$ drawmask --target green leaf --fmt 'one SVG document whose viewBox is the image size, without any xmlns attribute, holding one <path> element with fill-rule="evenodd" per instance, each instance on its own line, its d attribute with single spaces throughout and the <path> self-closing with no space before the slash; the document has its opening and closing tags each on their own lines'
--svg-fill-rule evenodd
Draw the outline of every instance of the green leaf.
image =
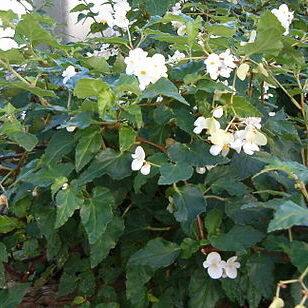
<svg viewBox="0 0 308 308">
<path fill-rule="evenodd" d="M 192 224 L 194 223 L 197 216 L 198 215 L 206 211 L 206 202 L 201 191 L 198 187 L 190 185 L 186 185 L 178 189 L 173 195 L 174 202 L 175 208 L 174 215 L 177 221 L 181 223 L 182 227 L 187 234 L 191 231 Z"/>
<path fill-rule="evenodd" d="M 20 51 L 16 49 L 12 49 L 4 51 L 0 49 L 0 59 L 8 63 L 13 64 L 20 64 L 24 62 L 26 60 Z M 9 83 L 8 82 L 4 84 L 8 84 L 6 85 L 9 86 Z M 0 84 L 5 83 L 1 81 Z"/>
<path fill-rule="evenodd" d="M 97 105 L 98 103 L 98 112 L 101 119 L 104 119 L 105 113 L 108 107 L 112 106 L 114 104 L 115 100 L 114 93 L 110 90 L 112 89 L 107 89 L 103 91 L 98 95 Z"/>
<path fill-rule="evenodd" d="M 123 152 L 124 152 L 130 149 L 133 144 L 135 143 L 137 135 L 137 132 L 130 126 L 126 125 L 121 127 L 119 131 L 119 137 L 120 151 Z"/>
<path fill-rule="evenodd" d="M 68 188 L 63 190 L 63 189 L 59 191 L 56 197 L 57 210 L 57 214 L 56 219 L 55 228 L 59 228 L 60 227 L 73 215 L 75 210 L 79 209 L 82 205 L 84 201 L 80 193 L 77 189 L 78 188 L 70 187 Z"/>
<path fill-rule="evenodd" d="M 129 153 L 122 154 L 115 151 L 109 148 L 101 152 L 97 155 L 95 159 L 85 171 L 81 175 L 79 179 L 79 184 L 85 184 L 102 175 L 107 174 L 112 178 L 116 180 L 122 179 L 130 175 L 132 171 L 131 168 L 131 163 L 132 159 Z"/>
<path fill-rule="evenodd" d="M 20 81 L 8 82 L 0 81 L 0 86 L 3 86 L 11 88 L 15 88 L 27 91 L 32 93 L 40 97 L 54 97 L 57 95 L 52 91 L 50 90 L 46 90 L 38 87 L 33 86 L 29 86 L 24 83 Z"/>
<path fill-rule="evenodd" d="M 215 24 L 211 24 L 213 25 L 209 25 L 208 29 L 209 33 L 213 35 L 227 37 L 231 37 L 235 34 L 236 30 L 236 27 L 233 26 L 233 27 L 227 25 Z"/>
<path fill-rule="evenodd" d="M 301 241 L 294 241 L 288 244 L 288 247 L 286 244 L 283 248 L 283 249 L 289 256 L 293 265 L 297 267 L 298 270 L 301 274 L 308 266 L 308 257 L 307 259 L 308 251 L 308 243 Z"/>
<path fill-rule="evenodd" d="M 110 88 L 109 85 L 101 80 L 95 79 L 82 79 L 78 80 L 76 85 L 74 89 L 74 94 L 79 98 L 86 98 L 96 96 L 98 96 L 103 93 Z"/>
<path fill-rule="evenodd" d="M 189 285 L 189 307 L 194 308 L 215 308 L 216 304 L 222 295 L 221 288 L 218 281 L 216 281 L 207 276 L 206 271 L 198 269 L 192 274 L 191 279 Z"/>
<path fill-rule="evenodd" d="M 95 71 L 98 71 L 102 73 L 108 73 L 110 72 L 110 68 L 108 63 L 107 60 L 102 57 L 98 56 L 93 56 L 91 57 L 86 59 L 86 63 L 92 67 Z"/>
<path fill-rule="evenodd" d="M 0 298 L 1 308 L 10 308 L 17 307 L 18 305 L 22 300 L 27 291 L 30 286 L 30 282 L 25 284 L 18 284 L 14 286 L 4 290 L 0 291 Z"/>
<path fill-rule="evenodd" d="M 78 5 L 74 7 L 74 8 L 70 10 L 71 14 L 73 12 L 78 12 L 86 10 L 90 9 L 89 8 L 87 5 L 83 4 L 78 4 Z"/>
<path fill-rule="evenodd" d="M 15 229 L 21 226 L 21 225 L 17 219 L 13 217 L 10 217 L 2 215 L 0 217 L 0 234 L 2 233 L 6 233 L 10 232 Z"/>
<path fill-rule="evenodd" d="M 175 243 L 167 241 L 161 238 L 158 238 L 151 240 L 147 243 L 145 247 L 141 249 L 131 256 L 128 262 L 128 265 L 147 265 L 154 268 L 166 267 L 173 263 L 180 253 L 180 247 Z"/>
<path fill-rule="evenodd" d="M 179 93 L 179 91 L 177 87 L 169 80 L 165 78 L 160 78 L 155 84 L 151 84 L 151 85 L 147 87 L 143 93 L 142 98 L 153 98 L 162 95 L 162 96 L 166 96 L 174 99 L 186 105 L 190 105 L 189 104 Z"/>
<path fill-rule="evenodd" d="M 261 17 L 258 24 L 257 31 L 257 37 L 255 42 L 247 44 L 243 48 L 244 53 L 245 51 L 246 56 L 254 54 L 259 53 L 270 56 L 272 55 L 277 56 L 283 47 L 282 39 L 282 35 L 285 30 L 282 26 L 278 19 L 270 11 L 266 11 Z"/>
<path fill-rule="evenodd" d="M 91 199 L 87 199 L 82 206 L 80 212 L 81 221 L 87 233 L 89 242 L 90 244 L 94 244 L 102 235 L 105 231 L 108 223 L 112 220 L 113 215 L 112 211 L 112 207 L 114 204 L 114 198 L 110 190 L 104 187 L 95 187 L 93 191 L 93 196 Z"/>
<path fill-rule="evenodd" d="M 150 15 L 154 16 L 155 15 L 164 15 L 168 9 L 170 5 L 175 3 L 175 0 L 158 1 L 154 0 L 145 0 L 145 3 L 146 9 L 149 14 Z"/>
<path fill-rule="evenodd" d="M 36 46 L 38 45 L 45 44 L 56 47 L 60 46 L 59 45 L 54 37 L 48 32 L 40 25 L 40 22 L 43 22 L 43 17 L 37 14 L 32 13 L 34 14 L 25 14 L 20 22 L 17 24 L 16 29 L 16 34 L 24 36 L 29 39 L 32 44 Z"/>
<path fill-rule="evenodd" d="M 216 248 L 218 248 L 224 251 L 237 251 L 246 249 L 251 247 L 260 241 L 264 238 L 264 234 L 250 226 L 235 225 L 228 233 L 223 234 L 216 236 L 211 237 L 210 240 L 211 244 Z"/>
<path fill-rule="evenodd" d="M 108 256 L 110 250 L 115 248 L 118 240 L 122 234 L 124 230 L 124 223 L 122 218 L 118 217 L 113 217 L 111 222 L 107 226 L 106 230 L 98 240 L 90 246 L 90 255 L 91 267 L 93 268 L 95 267 Z"/>
<path fill-rule="evenodd" d="M 247 264 L 248 273 L 251 284 L 255 286 L 255 287 L 264 297 L 268 299 L 272 298 L 274 289 L 274 281 L 273 277 L 274 263 L 272 257 L 263 254 L 253 255 L 249 260 Z"/>
<path fill-rule="evenodd" d="M 8 257 L 6 247 L 4 243 L 0 242 L 0 262 L 6 262 L 8 261 Z"/>
<path fill-rule="evenodd" d="M 75 144 L 74 138 L 72 138 L 72 134 L 64 130 L 54 134 L 45 151 L 45 155 L 43 156 L 42 160 L 44 164 L 50 164 L 58 162 L 63 156 L 71 152 Z"/>
<path fill-rule="evenodd" d="M 37 144 L 38 142 L 38 140 L 36 136 L 32 134 L 24 132 L 15 132 L 15 133 L 11 135 L 11 137 L 15 142 L 21 146 L 27 151 L 32 151 Z"/>
<path fill-rule="evenodd" d="M 155 270 L 148 266 L 134 266 L 130 265 L 127 269 L 126 278 L 127 276 L 126 285 L 126 294 L 127 298 L 131 303 L 133 308 L 143 308 L 147 300 L 145 284 L 151 279 L 155 272 Z"/>
<path fill-rule="evenodd" d="M 210 237 L 213 235 L 217 234 L 220 226 L 222 222 L 223 214 L 223 213 L 221 210 L 217 209 L 213 209 L 207 213 L 205 221 L 205 226 Z"/>
<path fill-rule="evenodd" d="M 277 230 L 286 229 L 290 228 L 295 225 L 301 226 L 308 226 L 308 209 L 302 207 L 298 205 L 292 201 L 284 201 L 276 211 L 274 215 L 274 219 L 272 220 L 271 221 L 268 227 L 268 232 L 276 231 Z"/>
<path fill-rule="evenodd" d="M 159 185 L 167 185 L 179 182 L 180 181 L 188 180 L 193 174 L 193 168 L 189 165 L 185 163 L 178 163 L 176 164 L 165 164 L 161 165 L 160 170 L 161 175 L 158 182 Z"/>
<path fill-rule="evenodd" d="M 76 171 L 79 172 L 93 157 L 98 151 L 100 148 L 102 144 L 102 139 L 100 131 L 100 129 L 96 127 L 90 127 L 90 128 L 82 132 L 81 138 L 80 139 L 76 148 L 75 157 L 75 161 Z"/>
<path fill-rule="evenodd" d="M 114 86 L 114 90 L 116 94 L 116 96 L 120 97 L 121 96 L 126 92 L 131 92 L 139 96 L 141 93 L 141 89 L 140 91 L 139 84 L 137 78 L 133 75 L 131 75 L 121 74 L 119 78 L 115 83 Z"/>
<path fill-rule="evenodd" d="M 234 96 L 233 98 L 233 102 L 232 106 L 234 111 L 237 116 L 244 117 L 262 117 L 262 113 L 254 106 L 243 97 L 239 96 Z"/>
</svg>

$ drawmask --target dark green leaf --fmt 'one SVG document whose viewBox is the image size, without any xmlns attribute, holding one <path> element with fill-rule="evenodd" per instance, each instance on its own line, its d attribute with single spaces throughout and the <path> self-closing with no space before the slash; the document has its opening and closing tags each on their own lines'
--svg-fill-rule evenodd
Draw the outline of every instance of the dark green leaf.
<svg viewBox="0 0 308 308">
<path fill-rule="evenodd" d="M 264 234 L 250 226 L 245 226 L 235 225 L 228 233 L 222 234 L 218 236 L 214 236 L 210 238 L 210 241 L 213 246 L 220 249 L 224 251 L 237 251 L 246 249 L 253 246 L 264 238 Z"/>
<path fill-rule="evenodd" d="M 18 284 L 14 286 L 4 290 L 0 291 L 0 298 L 1 308 L 10 308 L 17 307 L 26 293 L 28 288 L 30 287 L 30 286 L 29 282 L 25 284 Z"/>
<path fill-rule="evenodd" d="M 95 187 L 93 191 L 93 196 L 91 199 L 87 199 L 81 207 L 80 213 L 82 224 L 83 224 L 88 235 L 88 239 L 90 244 L 94 244 L 101 237 L 105 231 L 108 223 L 112 220 L 113 215 L 112 211 L 112 207 L 114 204 L 114 199 L 112 194 L 108 188 L 102 187 Z"/>
<path fill-rule="evenodd" d="M 161 165 L 160 170 L 161 175 L 158 182 L 159 185 L 167 185 L 179 182 L 180 181 L 188 180 L 192 175 L 193 173 L 193 168 L 189 165 L 185 163 L 180 163 L 176 164 L 165 164 Z"/>
<path fill-rule="evenodd" d="M 161 238 L 158 238 L 151 240 L 147 243 L 145 247 L 138 251 L 133 255 L 129 258 L 128 265 L 147 265 L 153 268 L 157 268 L 164 267 L 168 266 L 173 263 L 180 253 L 180 249 L 178 245 L 172 242 L 167 241 Z"/>
<path fill-rule="evenodd" d="M 32 151 L 35 146 L 37 145 L 38 141 L 37 137 L 34 135 L 29 133 L 23 132 L 17 132 L 13 134 L 12 133 L 11 137 L 13 140 L 21 146 L 27 151 Z"/>
</svg>

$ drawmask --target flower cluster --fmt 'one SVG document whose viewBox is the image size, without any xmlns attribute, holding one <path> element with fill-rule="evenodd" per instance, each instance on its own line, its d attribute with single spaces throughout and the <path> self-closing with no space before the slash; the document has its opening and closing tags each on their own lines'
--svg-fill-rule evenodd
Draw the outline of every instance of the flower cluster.
<svg viewBox="0 0 308 308">
<path fill-rule="evenodd" d="M 167 70 L 165 57 L 161 54 L 155 54 L 151 57 L 148 57 L 148 53 L 144 51 L 140 48 L 136 48 L 129 52 L 129 56 L 125 58 L 125 62 L 127 66 L 126 69 L 126 74 L 134 75 L 138 78 L 139 82 L 139 86 L 141 90 L 144 90 L 150 83 L 154 83 L 162 77 L 167 77 Z"/>
<path fill-rule="evenodd" d="M 210 77 L 215 80 L 220 76 L 224 77 L 225 78 L 229 78 L 231 73 L 236 66 L 237 66 L 235 62 L 239 60 L 235 57 L 235 56 L 231 54 L 229 49 L 227 49 L 227 50 L 219 54 L 211 53 L 204 62 L 206 65 L 207 73 L 209 73 Z"/>
<path fill-rule="evenodd" d="M 147 175 L 150 173 L 151 167 L 150 163 L 148 163 L 145 159 L 145 153 L 142 147 L 140 146 L 139 146 L 135 149 L 135 153 L 131 155 L 133 159 L 131 166 L 131 170 L 136 171 L 140 170 L 140 171 L 143 175 Z"/>
<path fill-rule="evenodd" d="M 240 263 L 236 261 L 238 256 L 234 256 L 225 261 L 222 260 L 220 254 L 216 252 L 212 252 L 208 254 L 206 261 L 203 262 L 203 267 L 208 270 L 207 271 L 209 275 L 212 279 L 216 279 L 225 278 L 227 277 L 231 279 L 235 279 L 237 276 L 237 269 L 240 268 Z"/>
<path fill-rule="evenodd" d="M 126 30 L 129 24 L 129 20 L 127 19 L 126 15 L 130 10 L 131 8 L 127 0 L 113 0 L 112 3 L 108 0 L 102 0 L 102 3 L 99 12 L 95 13 L 98 14 L 96 18 L 98 22 L 105 24 L 107 24 L 113 31 L 113 27 L 116 26 L 122 29 L 122 30 Z"/>
<path fill-rule="evenodd" d="M 260 146 L 263 146 L 267 144 L 267 139 L 265 135 L 259 131 L 261 128 L 261 118 L 255 117 L 239 118 L 237 123 L 231 122 L 227 129 L 221 129 L 220 124 L 215 118 L 220 118 L 223 114 L 223 106 L 218 106 L 212 112 L 214 116 L 210 118 L 198 117 L 194 124 L 195 126 L 194 133 L 199 134 L 205 129 L 209 135 L 208 139 L 212 144 L 210 149 L 210 153 L 215 156 L 221 153 L 224 157 L 228 154 L 230 147 L 240 153 L 242 149 L 246 154 L 251 155 L 260 150 Z M 244 127 L 243 129 L 238 129 Z"/>
<path fill-rule="evenodd" d="M 180 52 L 181 51 L 176 50 L 172 56 L 169 55 L 168 58 L 168 62 L 169 64 L 173 64 L 178 62 L 184 59 L 185 58 L 185 54 Z"/>
<path fill-rule="evenodd" d="M 291 24 L 294 17 L 294 12 L 290 11 L 289 10 L 288 6 L 285 4 L 281 4 L 278 9 L 272 9 L 271 11 L 277 18 L 281 24 L 285 29 L 284 35 L 288 35 L 289 34 L 289 30 L 290 24 Z"/>
<path fill-rule="evenodd" d="M 101 48 L 98 50 L 96 50 L 92 53 L 87 53 L 87 56 L 90 57 L 101 57 L 107 60 L 111 57 L 117 55 L 118 55 L 119 50 L 115 48 L 110 46 L 110 44 L 102 44 Z"/>
<path fill-rule="evenodd" d="M 172 26 L 177 30 L 177 34 L 180 36 L 184 36 L 186 33 L 186 27 L 185 23 L 184 23 L 180 21 L 171 21 Z M 181 0 L 175 4 L 171 9 L 171 14 L 175 15 L 179 15 L 182 14 L 181 7 L 181 6 L 185 1 L 186 0 Z"/>
</svg>

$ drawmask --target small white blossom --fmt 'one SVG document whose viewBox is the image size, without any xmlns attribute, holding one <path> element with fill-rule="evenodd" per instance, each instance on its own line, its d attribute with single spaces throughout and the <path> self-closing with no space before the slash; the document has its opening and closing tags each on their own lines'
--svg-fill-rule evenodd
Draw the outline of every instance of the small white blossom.
<svg viewBox="0 0 308 308">
<path fill-rule="evenodd" d="M 64 183 L 62 186 L 62 190 L 67 190 L 69 188 L 69 184 L 68 183 Z"/>
<path fill-rule="evenodd" d="M 92 56 L 98 57 L 102 57 L 107 60 L 111 57 L 116 55 L 118 54 L 118 50 L 115 48 L 110 47 L 110 44 L 103 44 L 100 49 L 101 50 L 96 50 L 92 53 L 87 53 L 88 58 L 89 57 L 94 57 Z"/>
<path fill-rule="evenodd" d="M 199 174 L 205 174 L 206 170 L 206 167 L 196 167 L 196 172 Z"/>
<path fill-rule="evenodd" d="M 218 279 L 222 277 L 223 273 L 224 264 L 219 253 L 215 252 L 212 252 L 208 254 L 206 261 L 203 262 L 203 267 L 208 270 L 207 271 L 209 275 L 212 279 Z"/>
<path fill-rule="evenodd" d="M 69 132 L 74 132 L 77 127 L 78 126 L 72 125 L 68 126 L 67 125 L 66 130 Z"/>
<path fill-rule="evenodd" d="M 194 133 L 199 134 L 201 133 L 203 129 L 207 129 L 207 132 L 210 133 L 217 131 L 220 127 L 220 123 L 216 120 L 213 118 L 204 118 L 202 115 L 200 118 L 199 116 L 195 122 L 194 121 L 194 126 L 196 126 L 193 131 Z"/>
<path fill-rule="evenodd" d="M 277 18 L 281 24 L 285 29 L 284 35 L 288 35 L 289 34 L 289 30 L 290 24 L 291 24 L 294 17 L 294 12 L 290 11 L 289 10 L 288 6 L 285 4 L 281 4 L 278 9 L 272 9 L 271 11 Z"/>
<path fill-rule="evenodd" d="M 220 106 L 216 107 L 216 108 L 212 110 L 213 117 L 217 118 L 221 118 L 223 115 L 223 107 L 221 106 Z"/>
<path fill-rule="evenodd" d="M 224 270 L 223 271 L 223 276 L 224 278 L 229 277 L 227 278 L 235 279 L 237 276 L 237 269 L 240 268 L 240 263 L 235 261 L 237 260 L 237 256 L 234 256 L 230 258 L 225 262 L 226 261 L 222 261 Z"/>
<path fill-rule="evenodd" d="M 147 175 L 150 173 L 151 165 L 145 161 L 145 153 L 142 147 L 140 146 L 138 146 L 135 151 L 135 153 L 131 155 L 133 159 L 131 166 L 131 167 L 133 171 L 137 171 L 140 170 L 140 171 L 143 175 Z"/>
<path fill-rule="evenodd" d="M 64 77 L 63 82 L 63 84 L 66 84 L 70 78 L 71 78 L 77 74 L 76 69 L 75 71 L 75 67 L 70 65 L 70 67 L 69 65 L 63 73 L 62 72 L 62 77 Z"/>
<path fill-rule="evenodd" d="M 181 61 L 184 57 L 185 59 L 185 54 L 180 52 L 181 51 L 176 50 L 173 55 L 174 56 L 170 56 L 169 54 L 168 62 L 171 63 L 175 63 Z"/>
<path fill-rule="evenodd" d="M 245 118 L 240 119 L 246 124 L 247 128 L 247 129 L 251 129 L 252 128 L 261 129 L 261 120 L 263 120 L 259 117 L 249 117 Z"/>
<path fill-rule="evenodd" d="M 271 117 L 273 117 L 277 114 L 274 112 L 270 112 L 267 114 Z"/>
</svg>

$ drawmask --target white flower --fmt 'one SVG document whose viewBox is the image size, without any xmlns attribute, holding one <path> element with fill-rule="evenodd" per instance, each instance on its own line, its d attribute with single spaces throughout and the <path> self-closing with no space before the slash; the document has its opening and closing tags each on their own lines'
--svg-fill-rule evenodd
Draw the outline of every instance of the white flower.
<svg viewBox="0 0 308 308">
<path fill-rule="evenodd" d="M 272 9 L 271 11 L 277 18 L 281 24 L 285 29 L 284 35 L 288 35 L 289 33 L 289 27 L 294 17 L 294 12 L 290 11 L 289 10 L 288 6 L 285 4 L 283 4 L 279 6 L 279 9 Z"/>
<path fill-rule="evenodd" d="M 220 68 L 222 64 L 220 59 L 218 55 L 214 53 L 211 53 L 204 62 L 206 65 L 207 73 L 209 73 L 211 78 L 215 80 L 218 78 L 219 74 L 219 68 Z"/>
<path fill-rule="evenodd" d="M 68 183 L 64 183 L 62 186 L 62 190 L 65 190 L 69 188 L 69 184 Z"/>
<path fill-rule="evenodd" d="M 115 13 L 114 18 L 114 25 L 115 25 L 123 29 L 127 29 L 127 28 L 129 25 L 129 21 L 126 16 L 121 13 Z"/>
<path fill-rule="evenodd" d="M 267 137 L 256 129 L 251 127 L 246 126 L 245 130 L 240 130 L 235 132 L 234 135 L 234 140 L 230 145 L 230 147 L 240 153 L 241 149 L 248 155 L 253 155 L 254 153 L 255 152 L 260 150 L 260 148 L 259 147 L 267 144 Z"/>
<path fill-rule="evenodd" d="M 216 156 L 220 153 L 222 152 L 222 155 L 225 156 L 228 154 L 230 145 L 234 140 L 234 138 L 232 134 L 231 133 L 221 129 L 216 130 L 218 131 L 213 132 L 209 138 L 208 138 L 213 144 L 210 149 L 210 153 L 214 156 Z"/>
<path fill-rule="evenodd" d="M 63 73 L 62 72 L 62 77 L 64 77 L 63 82 L 63 84 L 66 84 L 70 78 L 71 78 L 77 74 L 76 69 L 75 71 L 75 67 L 70 65 L 70 67 L 69 65 Z"/>
<path fill-rule="evenodd" d="M 148 175 L 150 173 L 151 165 L 149 163 L 145 163 L 140 170 L 140 172 L 144 175 Z"/>
<path fill-rule="evenodd" d="M 135 74 L 135 71 L 137 66 L 141 61 L 143 62 L 146 58 L 148 54 L 148 53 L 144 51 L 140 48 L 137 48 L 129 51 L 129 56 L 124 59 L 125 64 L 127 65 L 126 69 L 126 73 L 129 74 Z"/>
<path fill-rule="evenodd" d="M 221 106 L 220 106 L 216 107 L 216 108 L 212 110 L 213 117 L 217 118 L 221 118 L 223 114 L 223 107 Z"/>
<path fill-rule="evenodd" d="M 277 114 L 274 112 L 270 112 L 267 114 L 271 117 L 273 117 Z"/>
<path fill-rule="evenodd" d="M 177 29 L 177 33 L 179 36 L 183 36 L 187 33 L 186 29 L 186 26 L 187 25 L 183 24 Z"/>
<path fill-rule="evenodd" d="M 228 277 L 232 279 L 235 279 L 237 276 L 237 269 L 240 268 L 240 263 L 235 261 L 237 260 L 237 256 L 234 256 L 230 258 L 225 262 L 226 261 L 222 261 L 223 269 L 223 278 Z"/>
<path fill-rule="evenodd" d="M 205 174 L 206 170 L 206 167 L 196 167 L 196 172 L 199 174 Z"/>
<path fill-rule="evenodd" d="M 78 126 L 72 125 L 68 126 L 67 125 L 66 130 L 69 132 L 74 132 L 77 127 Z"/>
<path fill-rule="evenodd" d="M 144 90 L 150 83 L 154 83 L 163 77 L 167 77 L 167 70 L 165 58 L 162 54 L 156 54 L 151 57 L 147 57 L 147 52 L 144 52 L 141 48 L 137 48 L 130 51 L 129 56 L 124 59 L 125 63 L 127 64 L 126 71 L 127 74 L 132 74 L 138 77 L 140 90 Z"/>
<path fill-rule="evenodd" d="M 142 147 L 140 146 L 139 146 L 135 149 L 135 153 L 131 155 L 133 159 L 131 166 L 131 167 L 133 171 L 136 171 L 140 170 L 140 171 L 143 175 L 147 175 L 150 173 L 151 165 L 145 161 L 145 153 Z"/>
<path fill-rule="evenodd" d="M 220 123 L 216 120 L 213 118 L 204 118 L 202 115 L 200 118 L 199 116 L 195 122 L 194 121 L 194 126 L 196 126 L 193 131 L 194 133 L 199 134 L 201 133 L 203 129 L 207 129 L 207 132 L 210 133 L 214 132 L 220 128 Z"/>
<path fill-rule="evenodd" d="M 259 117 L 246 117 L 248 118 L 243 118 L 241 119 L 246 125 L 248 129 L 252 128 L 261 129 L 261 120 L 263 120 Z"/>
<path fill-rule="evenodd" d="M 87 56 L 90 57 L 94 56 L 97 57 L 102 57 L 107 60 L 111 57 L 116 55 L 118 54 L 118 50 L 115 48 L 110 47 L 110 44 L 103 44 L 100 49 L 101 50 L 96 50 L 92 53 L 87 53 Z"/>
<path fill-rule="evenodd" d="M 218 279 L 222 277 L 223 273 L 223 262 L 222 262 L 220 254 L 216 252 L 212 252 L 208 254 L 206 261 L 203 262 L 203 267 L 208 270 L 207 271 L 209 275 L 212 279 Z"/>
<path fill-rule="evenodd" d="M 10 28 L 8 28 L 4 29 L 0 27 L 0 46 L 0 50 L 6 51 L 11 49 L 14 48 L 18 48 L 18 44 L 17 43 L 13 38 L 15 34 L 15 30 Z M 1 27 L 1 19 L 0 21 L 0 25 Z"/>
<path fill-rule="evenodd" d="M 252 30 L 250 34 L 249 41 L 247 42 L 240 42 L 240 45 L 243 46 L 248 45 L 246 44 L 253 43 L 255 41 L 257 32 L 255 31 L 257 30 Z"/>
<path fill-rule="evenodd" d="M 185 54 L 180 52 L 181 51 L 176 50 L 173 55 L 174 56 L 170 56 L 169 54 L 168 62 L 171 63 L 175 63 L 181 61 L 184 57 L 185 59 Z"/>
</svg>

